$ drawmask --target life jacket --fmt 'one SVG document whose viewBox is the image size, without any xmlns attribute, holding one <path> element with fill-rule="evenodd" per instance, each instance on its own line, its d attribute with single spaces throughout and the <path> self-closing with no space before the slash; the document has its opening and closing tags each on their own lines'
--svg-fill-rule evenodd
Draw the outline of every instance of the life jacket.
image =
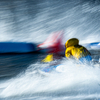
<svg viewBox="0 0 100 100">
<path fill-rule="evenodd" d="M 68 58 L 72 56 L 76 58 L 77 59 L 81 59 L 79 58 L 84 57 L 91 54 L 90 53 L 85 47 L 84 47 L 80 45 L 79 44 L 79 40 L 75 38 L 71 38 L 73 39 L 69 39 L 65 44 L 66 49 L 65 54 L 66 57 Z"/>
</svg>

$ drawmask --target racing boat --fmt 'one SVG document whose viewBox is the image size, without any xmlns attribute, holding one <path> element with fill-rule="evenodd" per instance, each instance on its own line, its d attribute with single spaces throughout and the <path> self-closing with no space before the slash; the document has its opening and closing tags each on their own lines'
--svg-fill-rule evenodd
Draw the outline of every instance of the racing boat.
<svg viewBox="0 0 100 100">
<path fill-rule="evenodd" d="M 36 51 L 42 53 L 51 53 L 55 54 L 54 53 L 58 54 L 62 54 L 64 55 L 65 50 L 65 46 L 63 40 L 64 40 L 64 36 L 62 35 L 64 35 L 64 31 L 59 31 L 51 33 L 47 39 L 42 43 L 38 45 L 35 43 L 19 42 L 0 42 L 0 53 L 25 53 L 34 52 Z M 91 43 L 81 44 L 89 50 L 98 50 L 99 52 L 100 48 L 100 42 L 93 42 L 95 43 Z"/>
</svg>

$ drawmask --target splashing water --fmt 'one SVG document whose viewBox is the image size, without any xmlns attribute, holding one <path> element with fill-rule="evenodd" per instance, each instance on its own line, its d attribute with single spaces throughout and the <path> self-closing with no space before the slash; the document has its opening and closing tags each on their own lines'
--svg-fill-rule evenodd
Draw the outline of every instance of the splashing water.
<svg viewBox="0 0 100 100">
<path fill-rule="evenodd" d="M 43 74 L 39 73 L 40 67 L 48 66 L 48 64 L 43 65 L 38 63 L 30 65 L 26 71 L 17 76 L 17 77 L 5 82 L 5 85 L 4 83 L 0 85 L 3 87 L 3 88 L 1 93 L 0 93 L 2 97 L 17 96 L 23 95 L 23 96 L 27 95 L 34 96 L 41 96 L 46 97 L 51 96 L 58 97 L 68 97 L 73 98 L 73 96 L 79 98 L 83 96 L 88 97 L 88 96 L 99 97 L 100 93 L 100 81 L 99 79 L 100 75 L 100 71 L 99 67 L 94 67 L 87 65 L 82 66 L 82 65 L 73 64 L 72 62 L 68 61 L 67 62 L 63 62 L 62 65 L 59 65 L 60 69 L 64 71 L 61 72 L 55 71 L 51 73 L 49 73 Z"/>
</svg>

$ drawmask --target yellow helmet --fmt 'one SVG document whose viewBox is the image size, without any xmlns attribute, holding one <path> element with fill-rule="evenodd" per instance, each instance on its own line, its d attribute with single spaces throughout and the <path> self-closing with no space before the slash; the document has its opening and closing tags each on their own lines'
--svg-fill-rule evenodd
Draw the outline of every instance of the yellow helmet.
<svg viewBox="0 0 100 100">
<path fill-rule="evenodd" d="M 79 40 L 76 38 L 72 38 L 70 39 L 65 43 L 65 47 L 68 48 L 70 46 L 78 45 L 79 44 Z"/>
</svg>

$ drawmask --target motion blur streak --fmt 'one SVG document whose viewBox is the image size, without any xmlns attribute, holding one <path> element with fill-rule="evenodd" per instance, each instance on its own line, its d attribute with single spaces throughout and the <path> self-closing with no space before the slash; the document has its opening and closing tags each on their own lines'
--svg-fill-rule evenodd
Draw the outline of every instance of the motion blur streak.
<svg viewBox="0 0 100 100">
<path fill-rule="evenodd" d="M 0 3 L 0 25 L 1 29 L 0 36 L 0 41 L 17 41 L 36 42 L 43 42 L 50 33 L 55 31 L 64 30 L 65 30 L 65 39 L 68 39 L 72 37 L 78 37 L 81 42 L 85 40 L 85 42 L 92 42 L 99 41 L 99 39 L 100 33 L 99 35 L 100 30 L 99 26 L 100 20 L 99 21 L 100 12 L 100 8 L 99 4 L 100 4 L 99 0 L 88 0 L 90 1 L 84 0 L 68 0 L 70 1 L 62 0 L 18 0 L 1 0 Z M 95 39 L 94 37 L 95 35 Z"/>
</svg>

